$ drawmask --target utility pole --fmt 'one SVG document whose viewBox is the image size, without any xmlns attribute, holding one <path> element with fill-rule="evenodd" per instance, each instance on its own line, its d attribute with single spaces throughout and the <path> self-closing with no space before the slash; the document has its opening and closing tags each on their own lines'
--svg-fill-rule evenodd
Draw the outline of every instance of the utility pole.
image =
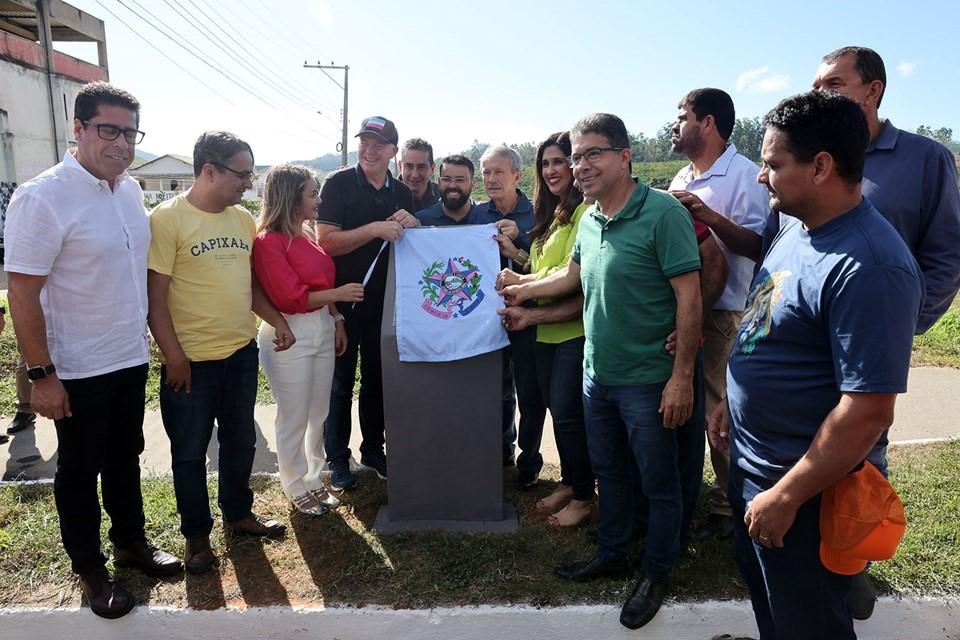
<svg viewBox="0 0 960 640">
<path fill-rule="evenodd" d="M 348 162 L 348 151 L 347 147 L 348 135 L 348 87 L 349 65 L 334 65 L 331 61 L 331 65 L 321 65 L 319 62 L 315 65 L 304 63 L 304 68 L 314 68 L 319 69 L 333 82 L 343 90 L 342 129 L 342 139 L 339 145 L 341 153 L 341 162 L 342 166 L 347 166 Z M 344 81 L 342 85 L 326 72 L 327 69 L 336 70 L 343 70 L 344 74 Z"/>
</svg>

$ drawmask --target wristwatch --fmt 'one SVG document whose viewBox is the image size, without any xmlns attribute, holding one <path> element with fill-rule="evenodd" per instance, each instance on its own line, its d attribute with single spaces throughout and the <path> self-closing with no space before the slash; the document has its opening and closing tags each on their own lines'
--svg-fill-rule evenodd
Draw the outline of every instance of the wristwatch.
<svg viewBox="0 0 960 640">
<path fill-rule="evenodd" d="M 343 322 L 345 319 L 343 315 L 338 313 L 332 316 L 336 323 L 337 322 Z"/>
<path fill-rule="evenodd" d="M 28 368 L 26 373 L 30 381 L 36 381 L 51 375 L 57 371 L 53 363 L 45 366 L 39 366 Z"/>
</svg>

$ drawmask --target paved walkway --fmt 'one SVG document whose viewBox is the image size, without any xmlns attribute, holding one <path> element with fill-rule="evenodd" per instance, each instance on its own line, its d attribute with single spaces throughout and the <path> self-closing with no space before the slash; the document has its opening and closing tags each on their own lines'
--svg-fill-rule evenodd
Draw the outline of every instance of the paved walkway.
<svg viewBox="0 0 960 640">
<path fill-rule="evenodd" d="M 920 367 L 911 370 L 908 392 L 898 400 L 895 423 L 889 434 L 892 441 L 909 441 L 936 438 L 960 437 L 960 370 L 944 368 Z M 3 480 L 23 480 L 52 478 L 56 465 L 56 442 L 54 428 L 49 420 L 38 418 L 37 427 L 12 436 L 8 444 L 0 446 L 0 468 Z M 140 459 L 143 475 L 164 475 L 170 472 L 169 443 L 161 422 L 159 411 L 148 411 L 144 420 L 145 450 Z M 257 434 L 257 453 L 253 469 L 258 472 L 277 472 L 275 431 L 273 425 L 276 412 L 275 404 L 256 408 Z M 559 464 L 552 426 L 548 414 L 541 450 L 546 462 Z M 216 471 L 216 445 L 213 441 L 208 454 L 208 470 Z M 357 454 L 359 448 L 359 430 L 355 425 L 350 447 Z M 354 404 L 354 425 L 358 423 Z"/>
</svg>

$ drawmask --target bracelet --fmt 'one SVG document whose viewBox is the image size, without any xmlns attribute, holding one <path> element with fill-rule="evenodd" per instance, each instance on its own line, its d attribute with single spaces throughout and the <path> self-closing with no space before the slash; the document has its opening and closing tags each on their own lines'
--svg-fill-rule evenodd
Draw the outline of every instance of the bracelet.
<svg viewBox="0 0 960 640">
<path fill-rule="evenodd" d="M 518 250 L 517 257 L 513 260 L 523 268 L 526 269 L 528 265 L 530 260 L 530 256 L 528 252 L 523 250 Z"/>
<path fill-rule="evenodd" d="M 343 322 L 345 319 L 343 315 L 343 314 L 338 313 L 332 316 L 335 321 L 335 323 L 338 322 Z"/>
</svg>

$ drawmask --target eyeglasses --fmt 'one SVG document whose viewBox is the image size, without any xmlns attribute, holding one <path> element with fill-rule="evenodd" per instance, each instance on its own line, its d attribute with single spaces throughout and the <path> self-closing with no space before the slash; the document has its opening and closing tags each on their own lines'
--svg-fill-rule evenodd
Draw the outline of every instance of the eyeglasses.
<svg viewBox="0 0 960 640">
<path fill-rule="evenodd" d="M 440 184 L 448 185 L 452 183 L 459 187 L 463 187 L 467 185 L 470 180 L 465 177 L 458 177 L 454 178 L 447 176 L 442 176 L 438 179 Z"/>
<path fill-rule="evenodd" d="M 593 164 L 600 159 L 601 155 L 605 152 L 619 152 L 627 147 L 607 147 L 603 148 L 597 147 L 589 148 L 584 154 L 573 154 L 566 157 L 567 163 L 571 168 L 575 168 L 585 160 L 589 164 Z"/>
<path fill-rule="evenodd" d="M 145 132 L 130 128 L 123 129 L 114 125 L 106 124 L 92 124 L 97 128 L 98 137 L 104 140 L 110 141 L 114 141 L 122 134 L 126 142 L 130 144 L 139 144 L 145 135 Z M 91 121 L 82 121 L 83 126 L 91 126 Z"/>
<path fill-rule="evenodd" d="M 255 172 L 249 171 L 239 171 L 218 162 L 209 162 L 219 168 L 227 171 L 233 174 L 242 180 L 256 181 L 259 177 Z"/>
</svg>

